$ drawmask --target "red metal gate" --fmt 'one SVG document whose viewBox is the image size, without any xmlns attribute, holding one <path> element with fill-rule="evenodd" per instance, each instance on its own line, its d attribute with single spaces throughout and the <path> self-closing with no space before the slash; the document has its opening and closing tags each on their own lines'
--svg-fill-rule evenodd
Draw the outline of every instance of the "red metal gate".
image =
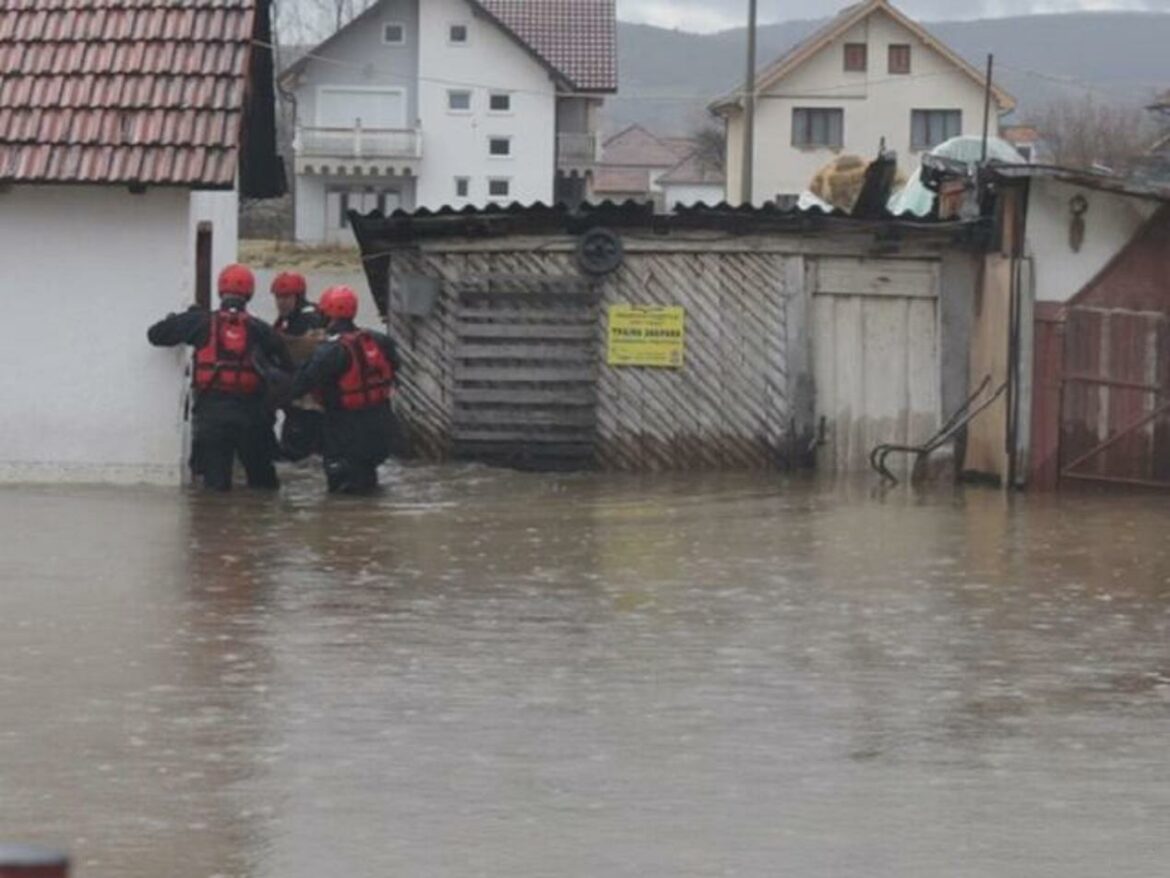
<svg viewBox="0 0 1170 878">
<path fill-rule="evenodd" d="M 1170 317 L 1164 312 L 1075 304 L 1068 308 L 1064 331 L 1064 355 L 1061 406 L 1060 452 L 1060 479 L 1170 488 Z"/>
</svg>

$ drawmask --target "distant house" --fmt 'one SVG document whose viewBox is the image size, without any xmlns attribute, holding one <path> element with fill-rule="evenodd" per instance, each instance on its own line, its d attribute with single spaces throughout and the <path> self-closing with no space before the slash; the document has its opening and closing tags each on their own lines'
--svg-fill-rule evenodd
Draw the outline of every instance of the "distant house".
<svg viewBox="0 0 1170 878">
<path fill-rule="evenodd" d="M 698 160 L 698 143 L 689 138 L 659 137 L 640 125 L 635 124 L 610 137 L 603 145 L 601 162 L 594 184 L 593 200 L 632 200 L 653 202 L 659 210 L 668 210 L 679 204 L 689 205 L 702 200 L 713 205 L 723 200 L 724 185 L 721 171 Z"/>
<path fill-rule="evenodd" d="M 695 151 L 658 180 L 662 190 L 666 210 L 671 211 L 678 207 L 689 207 L 697 204 L 716 205 L 725 200 L 726 179 L 722 169 Z"/>
<path fill-rule="evenodd" d="M 358 211 L 478 206 L 516 202 L 579 202 L 587 196 L 598 157 L 599 114 L 605 95 L 617 91 L 615 0 L 382 0 L 282 73 L 281 86 L 296 97 L 296 237 L 303 242 L 352 241 L 347 212 Z"/>
<path fill-rule="evenodd" d="M 282 194 L 285 180 L 276 154 L 269 0 L 151 0 L 83 5 L 52 0 L 24 0 L 0 5 L 0 268 L 5 294 L 7 368 L 0 394 L 11 417 L 0 435 L 0 480 L 143 481 L 178 483 L 181 471 L 185 354 L 149 348 L 144 329 L 168 311 L 209 304 L 214 274 L 236 258 L 238 197 L 260 198 Z"/>
<path fill-rule="evenodd" d="M 952 137 L 982 133 L 985 99 L 985 75 L 886 0 L 869 0 L 847 8 L 814 35 L 764 69 L 757 77 L 752 201 L 757 204 L 799 196 L 816 173 L 840 153 L 874 157 L 882 144 L 898 153 L 903 172 L 915 169 L 918 156 Z M 743 95 L 738 92 L 717 100 L 710 108 L 726 120 L 728 191 L 739 201 L 744 130 Z M 993 86 L 992 135 L 999 134 L 999 115 L 1015 107 L 1013 97 Z"/>
<path fill-rule="evenodd" d="M 1027 162 L 1034 163 L 1046 161 L 1048 157 L 1046 149 L 1041 135 L 1037 128 L 1029 125 L 1003 126 L 1000 136 L 1014 147 Z"/>
</svg>

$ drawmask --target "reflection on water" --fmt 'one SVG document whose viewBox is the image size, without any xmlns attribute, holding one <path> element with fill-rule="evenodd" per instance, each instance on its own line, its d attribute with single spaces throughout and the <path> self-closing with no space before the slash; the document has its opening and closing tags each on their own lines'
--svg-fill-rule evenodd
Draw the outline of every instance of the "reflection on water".
<svg viewBox="0 0 1170 878">
<path fill-rule="evenodd" d="M 1163 874 L 1167 862 L 1170 578 L 1164 497 L 1009 498 L 991 491 L 874 497 L 866 484 L 833 487 L 752 476 L 673 478 L 523 475 L 473 468 L 389 470 L 390 491 L 377 501 L 323 499 L 315 476 L 294 477 L 281 497 L 204 497 L 149 490 L 7 489 L 1 492 L 0 827 L 7 838 L 63 845 L 75 851 L 78 878 L 395 876 L 402 875 L 573 876 L 1039 876 Z"/>
</svg>

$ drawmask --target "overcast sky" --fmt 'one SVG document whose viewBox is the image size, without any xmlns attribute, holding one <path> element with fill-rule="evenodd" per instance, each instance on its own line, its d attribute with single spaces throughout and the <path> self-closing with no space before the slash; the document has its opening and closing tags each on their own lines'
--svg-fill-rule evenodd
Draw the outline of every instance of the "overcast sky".
<svg viewBox="0 0 1170 878">
<path fill-rule="evenodd" d="M 1170 0 L 901 0 L 896 4 L 904 11 L 923 20 L 967 19 L 1033 12 L 1055 12 L 1101 10 L 1128 10 L 1170 12 Z M 691 31 L 706 32 L 744 25 L 748 0 L 618 0 L 619 17 L 625 20 Z M 804 18 L 821 18 L 851 4 L 851 0 L 759 0 L 761 23 Z"/>
</svg>

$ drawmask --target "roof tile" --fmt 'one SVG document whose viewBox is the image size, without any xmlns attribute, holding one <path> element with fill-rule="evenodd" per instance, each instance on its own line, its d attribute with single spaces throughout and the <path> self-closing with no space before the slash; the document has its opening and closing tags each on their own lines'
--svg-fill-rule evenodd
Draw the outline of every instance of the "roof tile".
<svg viewBox="0 0 1170 878">
<path fill-rule="evenodd" d="M 576 88 L 586 91 L 615 91 L 618 84 L 617 71 L 616 17 L 614 0 L 478 0 L 480 5 L 551 66 L 564 75 Z"/>
<path fill-rule="evenodd" d="M 153 183 L 219 187 L 233 185 L 238 165 L 239 136 L 256 0 L 0 0 L 0 180 L 7 182 Z"/>
</svg>

